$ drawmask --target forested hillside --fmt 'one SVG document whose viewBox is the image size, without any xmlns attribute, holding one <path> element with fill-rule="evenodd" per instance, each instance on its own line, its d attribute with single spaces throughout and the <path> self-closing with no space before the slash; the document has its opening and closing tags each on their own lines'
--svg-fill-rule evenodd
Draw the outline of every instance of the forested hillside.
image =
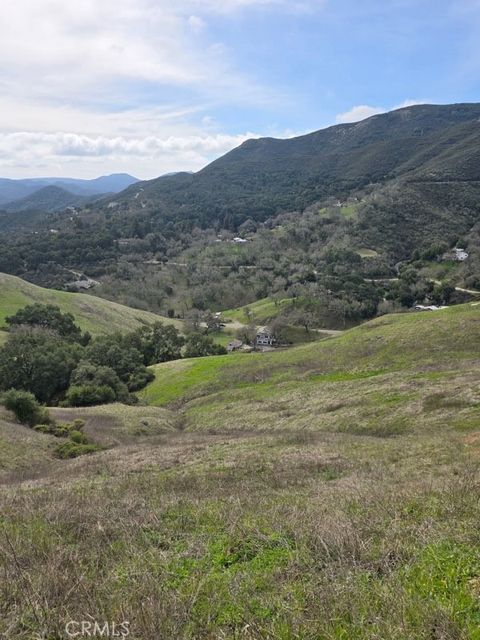
<svg viewBox="0 0 480 640">
<path fill-rule="evenodd" d="M 24 214 L 15 231 L 12 215 L 0 215 L 0 227 L 7 231 L 0 259 L 0 269 L 46 286 L 64 287 L 67 269 L 78 269 L 103 283 L 94 293 L 131 305 L 149 308 L 156 312 L 184 317 L 191 309 L 214 310 L 237 307 L 268 296 L 300 299 L 323 326 L 349 325 L 375 315 L 385 299 L 407 308 L 416 302 L 450 302 L 450 296 L 433 291 L 435 283 L 455 287 L 480 288 L 480 104 L 461 104 L 440 106 L 424 105 L 409 107 L 352 124 L 339 125 L 296 138 L 250 140 L 195 174 L 182 173 L 134 184 L 120 194 L 74 212 L 60 212 L 47 215 Z M 446 258 L 456 246 L 468 249 L 468 261 L 458 265 Z M 375 279 L 391 280 L 401 275 L 399 285 L 378 286 L 365 283 Z"/>
</svg>

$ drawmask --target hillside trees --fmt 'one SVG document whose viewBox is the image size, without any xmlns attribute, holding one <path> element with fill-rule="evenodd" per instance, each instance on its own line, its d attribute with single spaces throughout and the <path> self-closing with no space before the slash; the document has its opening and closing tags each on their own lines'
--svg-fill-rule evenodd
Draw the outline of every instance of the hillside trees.
<svg viewBox="0 0 480 640">
<path fill-rule="evenodd" d="M 40 402 L 53 403 L 65 392 L 69 385 L 71 374 L 81 359 L 82 347 L 78 344 L 69 342 L 49 330 L 33 328 L 21 328 L 11 333 L 6 343 L 0 350 L 0 387 L 5 390 L 10 388 L 21 389 L 33 393 Z"/>
<path fill-rule="evenodd" d="M 212 337 L 204 334 L 194 333 L 189 335 L 186 341 L 184 355 L 186 358 L 193 357 L 201 357 L 213 355 L 220 355 L 228 353 L 222 345 L 215 344 Z"/>
<path fill-rule="evenodd" d="M 141 328 L 128 334 L 118 333 L 89 339 L 86 345 L 85 336 L 75 324 L 73 316 L 61 312 L 59 308 L 51 305 L 32 305 L 20 310 L 9 318 L 10 333 L 5 344 L 0 350 L 0 390 L 15 389 L 31 393 L 40 402 L 50 404 L 64 403 L 78 406 L 103 403 L 112 401 L 131 402 L 137 401 L 131 393 L 142 388 L 153 379 L 153 373 L 146 368 L 149 364 L 180 358 L 184 339 L 175 327 L 159 323 Z"/>
<path fill-rule="evenodd" d="M 35 303 L 27 306 L 19 310 L 13 315 L 6 318 L 7 325 L 11 327 L 26 325 L 32 327 L 37 327 L 49 330 L 70 341 L 79 342 L 83 344 L 87 344 L 91 338 L 88 333 L 82 334 L 81 330 L 75 323 L 74 316 L 70 313 L 61 312 L 60 308 L 56 305 Z"/>
</svg>

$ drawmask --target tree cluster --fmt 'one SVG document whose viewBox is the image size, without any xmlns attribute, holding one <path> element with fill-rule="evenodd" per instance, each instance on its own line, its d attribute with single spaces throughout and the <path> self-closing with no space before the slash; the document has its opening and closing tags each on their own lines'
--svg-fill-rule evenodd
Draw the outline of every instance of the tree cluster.
<svg viewBox="0 0 480 640">
<path fill-rule="evenodd" d="M 117 333 L 93 338 L 79 329 L 70 313 L 62 313 L 58 307 L 37 304 L 27 306 L 6 320 L 10 330 L 6 343 L 0 350 L 0 390 L 16 389 L 32 393 L 39 402 L 47 404 L 63 404 L 71 406 L 93 405 L 117 401 L 127 403 L 136 402 L 134 392 L 140 390 L 154 378 L 153 374 L 148 367 L 153 364 L 181 358 L 183 348 L 187 358 L 215 354 L 224 350 L 213 343 L 212 337 L 193 333 L 186 340 L 175 327 L 158 322 L 150 326 L 144 326 L 126 334 Z"/>
</svg>

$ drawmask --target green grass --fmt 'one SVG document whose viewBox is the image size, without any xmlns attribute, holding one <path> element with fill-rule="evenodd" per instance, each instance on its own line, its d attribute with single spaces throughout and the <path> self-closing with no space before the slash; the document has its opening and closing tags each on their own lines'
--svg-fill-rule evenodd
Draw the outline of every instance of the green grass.
<svg viewBox="0 0 480 640">
<path fill-rule="evenodd" d="M 103 299 L 86 294 L 72 293 L 42 288 L 10 275 L 0 274 L 0 329 L 5 326 L 5 318 L 27 305 L 35 303 L 52 304 L 59 306 L 63 312 L 69 312 L 73 314 L 79 326 L 84 330 L 90 332 L 94 335 L 119 331 L 123 332 L 135 329 L 143 324 L 150 324 L 158 320 L 181 327 L 181 322 L 161 317 L 152 313 L 135 309 Z"/>
<path fill-rule="evenodd" d="M 65 623 L 87 614 L 97 620 L 131 621 L 131 636 L 143 639 L 209 640 L 213 638 L 332 640 L 446 639 L 480 640 L 480 567 L 478 550 L 480 437 L 479 414 L 480 308 L 464 305 L 436 313 L 386 316 L 327 340 L 265 354 L 238 354 L 172 362 L 154 367 L 158 378 L 142 393 L 147 405 L 52 410 L 57 421 L 85 420 L 84 432 L 103 450 L 71 460 L 54 458 L 55 439 L 14 424 L 6 413 L 0 414 L 0 523 L 2 563 L 0 635 L 8 640 L 28 640 L 35 636 L 63 638 Z"/>
<path fill-rule="evenodd" d="M 192 389 L 198 390 L 202 388 L 206 391 L 217 383 L 225 368 L 230 370 L 243 360 L 250 357 L 249 354 L 238 353 L 202 358 L 193 358 L 170 362 L 152 367 L 156 376 L 156 380 L 138 394 L 146 402 L 154 406 L 161 406 L 182 398 Z"/>
<path fill-rule="evenodd" d="M 358 212 L 358 205 L 348 205 L 340 207 L 340 213 L 341 213 L 343 217 L 349 220 L 357 218 Z"/>
<path fill-rule="evenodd" d="M 413 313 L 385 316 L 350 330 L 335 338 L 292 348 L 288 350 L 265 353 L 242 354 L 185 360 L 178 363 L 161 364 L 154 367 L 156 378 L 140 395 L 145 401 L 155 405 L 162 405 L 177 400 L 193 398 L 222 390 L 245 386 L 256 387 L 260 384 L 276 383 L 280 377 L 283 382 L 302 380 L 308 374 L 326 374 L 365 371 L 399 372 L 408 368 L 426 369 L 434 363 L 436 367 L 454 365 L 461 360 L 470 360 L 480 356 L 480 310 L 476 307 L 462 305 L 430 314 Z M 452 332 L 456 332 L 457 338 L 452 341 Z"/>
<path fill-rule="evenodd" d="M 265 323 L 278 315 L 282 308 L 291 304 L 291 300 L 287 299 L 276 302 L 269 298 L 265 298 L 250 304 L 230 310 L 223 311 L 221 316 L 225 319 L 240 322 L 246 324 L 249 322 L 246 312 L 248 309 L 251 313 L 250 320 L 258 324 Z"/>
<path fill-rule="evenodd" d="M 234 337 L 232 332 L 224 331 L 217 331 L 209 333 L 209 334 L 213 339 L 215 343 L 225 347 L 231 342 Z"/>
</svg>

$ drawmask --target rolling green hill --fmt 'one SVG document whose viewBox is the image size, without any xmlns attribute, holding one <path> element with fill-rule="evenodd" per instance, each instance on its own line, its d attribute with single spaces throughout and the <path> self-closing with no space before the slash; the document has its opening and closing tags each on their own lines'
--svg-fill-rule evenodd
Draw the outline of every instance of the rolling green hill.
<svg viewBox="0 0 480 640">
<path fill-rule="evenodd" d="M 29 304 L 37 303 L 58 305 L 63 312 L 69 312 L 74 315 L 77 323 L 84 331 L 88 331 L 94 335 L 119 331 L 129 331 L 141 325 L 161 321 L 178 326 L 182 326 L 180 322 L 162 317 L 149 312 L 135 309 L 86 294 L 71 293 L 49 289 L 42 288 L 10 275 L 0 273 L 0 340 L 1 342 L 6 317 L 13 314 L 19 309 Z"/>
<path fill-rule="evenodd" d="M 413 313 L 384 316 L 345 332 L 340 336 L 282 351 L 254 354 L 236 354 L 186 360 L 161 364 L 154 367 L 156 379 L 141 392 L 144 399 L 151 404 L 160 405 L 212 395 L 218 401 L 216 394 L 225 392 L 224 400 L 238 388 L 240 394 L 247 388 L 253 392 L 281 394 L 288 385 L 297 387 L 300 393 L 303 384 L 311 379 L 316 383 L 360 379 L 415 371 L 426 372 L 432 367 L 437 370 L 456 369 L 469 363 L 474 366 L 480 356 L 480 307 L 475 303 L 468 305 L 460 305 L 432 313 Z"/>
<path fill-rule="evenodd" d="M 478 640 L 480 567 L 478 548 L 480 436 L 480 305 L 473 303 L 435 312 L 384 316 L 329 340 L 284 351 L 192 359 L 155 366 L 156 379 L 142 394 L 149 406 L 54 409 L 56 420 L 84 419 L 86 433 L 104 448 L 97 453 L 68 461 L 53 458 L 54 439 L 16 424 L 7 412 L 0 412 L 0 495 L 2 506 L 3 561 L 9 588 L 3 591 L 0 631 L 7 639 L 29 638 L 38 631 L 60 638 L 66 621 L 79 619 L 87 606 L 91 619 L 128 620 L 134 637 L 150 640 L 160 637 L 208 640 L 214 637 L 355 640 L 443 638 Z"/>
</svg>

